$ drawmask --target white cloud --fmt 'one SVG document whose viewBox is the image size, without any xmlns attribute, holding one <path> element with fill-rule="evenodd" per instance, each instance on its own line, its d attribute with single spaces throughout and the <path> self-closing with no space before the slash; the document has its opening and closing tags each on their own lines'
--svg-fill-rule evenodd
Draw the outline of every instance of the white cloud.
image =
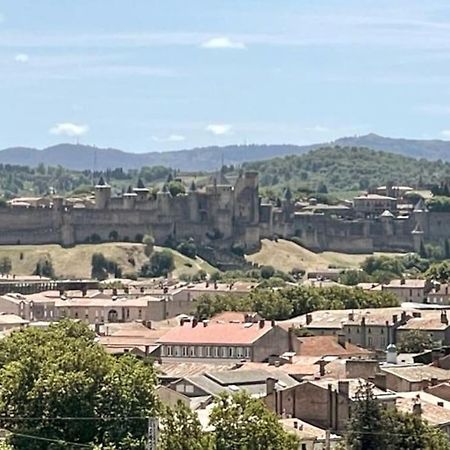
<svg viewBox="0 0 450 450">
<path fill-rule="evenodd" d="M 206 130 L 214 134 L 215 135 L 223 135 L 227 134 L 231 131 L 232 127 L 231 125 L 227 124 L 211 124 L 207 125 Z"/>
<path fill-rule="evenodd" d="M 448 130 L 442 130 L 440 134 L 445 138 L 448 138 L 446 139 L 450 138 L 450 129 L 446 129 Z"/>
<path fill-rule="evenodd" d="M 309 131 L 321 133 L 329 132 L 330 130 L 330 129 L 324 126 L 319 125 L 315 125 L 315 126 L 307 128 L 304 130 Z"/>
<path fill-rule="evenodd" d="M 239 41 L 233 40 L 227 37 L 215 37 L 217 38 L 212 38 L 202 43 L 201 46 L 202 48 L 211 49 L 239 49 L 241 50 L 246 48 L 245 44 Z"/>
<path fill-rule="evenodd" d="M 186 140 L 186 137 L 182 135 L 176 134 L 172 134 L 167 137 L 162 138 L 157 136 L 152 136 L 152 140 L 156 142 L 181 142 Z"/>
<path fill-rule="evenodd" d="M 79 137 L 87 133 L 89 129 L 88 125 L 83 125 L 66 122 L 64 123 L 59 123 L 57 124 L 49 130 L 51 134 L 58 135 L 62 135 L 70 137 Z"/>
<path fill-rule="evenodd" d="M 29 60 L 29 55 L 22 53 L 18 53 L 20 54 L 16 54 L 14 58 L 16 62 L 23 63 L 27 63 Z"/>
</svg>

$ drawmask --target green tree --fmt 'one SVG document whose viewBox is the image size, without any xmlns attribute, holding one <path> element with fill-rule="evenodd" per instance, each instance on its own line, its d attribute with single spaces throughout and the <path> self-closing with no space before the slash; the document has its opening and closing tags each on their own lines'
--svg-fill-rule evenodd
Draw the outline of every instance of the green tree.
<svg viewBox="0 0 450 450">
<path fill-rule="evenodd" d="M 271 278 L 275 274 L 275 270 L 273 266 L 267 265 L 266 266 L 262 266 L 260 270 L 262 278 L 267 279 Z"/>
<path fill-rule="evenodd" d="M 147 257 L 151 257 L 149 256 L 153 253 L 155 241 L 154 237 L 151 235 L 147 234 L 143 237 L 142 241 L 145 246 L 144 248 L 144 252 Z"/>
<path fill-rule="evenodd" d="M 108 261 L 105 256 L 101 253 L 94 253 L 91 258 L 91 277 L 100 280 L 104 280 L 108 278 L 108 273 L 107 269 Z"/>
<path fill-rule="evenodd" d="M 50 257 L 46 257 L 44 258 L 40 258 L 36 264 L 35 269 L 32 275 L 36 275 L 51 278 L 55 278 L 55 274 L 51 258 Z"/>
<path fill-rule="evenodd" d="M 0 258 L 0 273 L 3 275 L 9 274 L 11 272 L 12 268 L 12 263 L 11 258 L 10 258 L 7 256 Z"/>
<path fill-rule="evenodd" d="M 389 438 L 382 422 L 382 410 L 379 404 L 375 399 L 371 385 L 365 382 L 360 385 L 355 395 L 355 400 L 348 426 L 347 441 L 349 450 L 377 450 L 385 448 L 388 444 Z"/>
<path fill-rule="evenodd" d="M 117 450 L 133 448 L 130 443 L 136 444 L 136 449 L 145 450 L 142 438 L 146 434 L 147 424 L 146 417 L 157 415 L 159 408 L 154 389 L 156 378 L 152 367 L 129 355 L 118 359 L 108 355 L 100 345 L 95 342 L 95 335 L 86 325 L 69 321 L 51 325 L 48 329 L 28 328 L 12 334 L 0 342 L 0 426 L 12 433 L 9 439 L 16 450 L 70 450 L 74 447 L 64 441 L 93 445 L 97 443 L 105 445 L 114 445 Z M 44 438 L 31 440 L 20 435 L 29 435 Z M 49 446 L 45 439 L 61 440 Z"/>
<path fill-rule="evenodd" d="M 176 248 L 177 251 L 186 256 L 193 259 L 196 257 L 197 253 L 197 247 L 195 243 L 191 238 L 190 240 L 181 242 Z"/>
<path fill-rule="evenodd" d="M 433 345 L 433 340 L 428 333 L 422 332 L 419 330 L 411 330 L 402 335 L 399 341 L 397 346 L 399 351 L 403 353 L 418 353 L 422 352 L 426 350 L 432 349 Z"/>
<path fill-rule="evenodd" d="M 215 450 L 240 450 L 244 449 L 261 450 L 298 450 L 298 442 L 295 435 L 287 433 L 283 428 L 275 414 L 269 411 L 259 399 L 253 399 L 246 393 L 242 392 L 232 396 L 225 394 L 217 398 L 210 416 L 210 425 L 215 429 Z"/>
<path fill-rule="evenodd" d="M 186 192 L 185 187 L 180 181 L 173 180 L 168 184 L 168 188 L 170 193 L 173 197 L 177 196 L 179 194 L 183 194 Z"/>
<path fill-rule="evenodd" d="M 425 276 L 428 280 L 433 281 L 438 281 L 442 283 L 447 283 L 450 279 L 450 261 L 442 261 L 444 262 L 435 263 L 431 265 L 429 269 L 425 272 Z"/>
<path fill-rule="evenodd" d="M 164 250 L 160 252 L 154 252 L 151 256 L 149 261 L 142 266 L 141 271 L 141 276 L 146 277 L 152 277 L 167 276 L 170 272 L 174 270 L 175 266 L 174 259 L 172 252 L 168 250 Z"/>
<path fill-rule="evenodd" d="M 179 400 L 177 404 L 174 408 L 168 408 L 163 415 L 162 424 L 162 432 L 160 436 L 160 450 L 205 450 L 212 449 L 210 435 L 206 434 L 203 430 L 196 413 L 186 406 Z"/>
</svg>

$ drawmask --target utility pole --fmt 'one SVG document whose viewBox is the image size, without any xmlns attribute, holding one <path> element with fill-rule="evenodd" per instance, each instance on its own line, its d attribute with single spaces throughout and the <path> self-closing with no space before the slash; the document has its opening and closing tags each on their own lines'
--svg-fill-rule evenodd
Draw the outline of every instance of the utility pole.
<svg viewBox="0 0 450 450">
<path fill-rule="evenodd" d="M 330 450 L 331 448 L 331 444 L 330 440 L 331 436 L 331 433 L 329 429 L 326 430 L 325 441 L 325 450 Z"/>
<path fill-rule="evenodd" d="M 146 450 L 157 450 L 158 434 L 158 419 L 154 417 L 149 417 L 148 420 L 147 441 L 147 446 Z"/>
</svg>

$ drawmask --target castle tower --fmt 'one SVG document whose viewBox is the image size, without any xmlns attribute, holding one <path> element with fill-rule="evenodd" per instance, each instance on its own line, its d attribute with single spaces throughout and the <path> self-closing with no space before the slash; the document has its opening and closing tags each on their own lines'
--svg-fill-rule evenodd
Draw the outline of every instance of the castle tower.
<svg viewBox="0 0 450 450">
<path fill-rule="evenodd" d="M 413 231 L 411 232 L 413 240 L 414 251 L 419 254 L 421 253 L 423 246 L 423 237 L 424 233 L 419 223 L 417 223 L 417 224 Z"/>
<path fill-rule="evenodd" d="M 200 219 L 199 205 L 199 201 L 197 189 L 196 184 L 194 180 L 192 180 L 191 184 L 188 191 L 189 214 L 189 217 L 190 221 L 194 222 L 198 222 Z"/>
<path fill-rule="evenodd" d="M 135 208 L 136 200 L 138 195 L 134 192 L 131 186 L 129 186 L 127 192 L 123 194 L 123 205 L 124 209 L 126 209 L 130 210 Z"/>
<path fill-rule="evenodd" d="M 419 226 L 422 234 L 427 235 L 428 233 L 428 225 L 429 211 L 423 199 L 421 198 L 414 207 L 412 215 L 415 220 L 415 224 Z"/>
<path fill-rule="evenodd" d="M 149 198 L 149 189 L 145 187 L 144 183 L 143 183 L 142 179 L 138 179 L 137 187 L 133 189 L 133 191 L 136 195 L 136 201 L 139 202 L 147 201 Z"/>
<path fill-rule="evenodd" d="M 282 202 L 282 208 L 284 220 L 286 222 L 290 222 L 293 218 L 295 206 L 292 200 L 293 199 L 293 195 L 289 187 L 287 187 L 284 192 L 284 194 Z"/>
<path fill-rule="evenodd" d="M 157 194 L 157 198 L 158 210 L 161 215 L 165 216 L 169 216 L 171 211 L 171 201 L 172 197 L 168 188 L 167 184 L 163 184 L 162 188 Z"/>
<path fill-rule="evenodd" d="M 259 224 L 259 201 L 258 178 L 258 173 L 254 171 L 249 171 L 239 175 L 235 185 L 234 193 L 235 201 L 235 219 L 241 222 L 252 224 Z"/>
<path fill-rule="evenodd" d="M 108 209 L 111 197 L 111 186 L 107 184 L 102 176 L 101 176 L 98 183 L 95 187 L 95 209 Z"/>
<path fill-rule="evenodd" d="M 390 211 L 386 210 L 380 215 L 380 220 L 382 224 L 383 227 L 383 231 L 386 236 L 390 236 L 394 235 L 394 221 L 395 217 Z"/>
</svg>

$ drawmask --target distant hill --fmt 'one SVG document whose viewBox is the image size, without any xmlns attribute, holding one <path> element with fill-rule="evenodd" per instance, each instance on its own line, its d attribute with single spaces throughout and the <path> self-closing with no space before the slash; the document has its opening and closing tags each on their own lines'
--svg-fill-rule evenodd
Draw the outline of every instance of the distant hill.
<svg viewBox="0 0 450 450">
<path fill-rule="evenodd" d="M 0 151 L 0 163 L 8 164 L 23 165 L 34 167 L 40 164 L 55 166 L 60 165 L 71 170 L 83 170 L 90 169 L 103 170 L 121 167 L 125 170 L 141 168 L 143 166 L 164 166 L 187 171 L 214 171 L 220 167 L 222 155 L 223 153 L 225 165 L 240 164 L 246 161 L 262 160 L 285 155 L 303 153 L 318 146 L 316 145 L 306 146 L 284 145 L 248 145 L 242 146 L 236 145 L 221 147 L 207 147 L 176 151 L 139 153 L 126 152 L 121 150 L 109 148 L 106 149 L 83 145 L 61 144 L 40 150 L 23 147 L 8 148 Z"/>
<path fill-rule="evenodd" d="M 436 160 L 441 159 L 446 161 L 450 161 L 450 141 L 436 140 L 424 140 L 384 137 L 372 133 L 367 135 L 352 137 L 346 137 L 335 140 L 333 144 L 345 147 L 346 146 L 364 147 L 376 150 L 381 150 L 417 158 L 424 158 L 430 160 Z"/>
<path fill-rule="evenodd" d="M 331 143 L 321 143 L 303 146 L 293 145 L 233 145 L 222 147 L 215 146 L 175 151 L 138 153 L 128 152 L 111 148 L 97 148 L 85 145 L 61 144 L 40 150 L 32 148 L 20 147 L 8 148 L 0 151 L 0 163 L 23 165 L 34 167 L 41 163 L 54 166 L 60 165 L 69 169 L 78 170 L 94 169 L 99 170 L 111 169 L 121 167 L 125 170 L 139 168 L 143 166 L 164 166 L 187 171 L 212 171 L 218 169 L 223 154 L 225 164 L 241 165 L 243 162 L 264 160 L 291 155 L 299 155 L 318 148 L 336 145 L 344 147 L 364 147 L 396 153 L 417 158 L 425 158 L 431 160 L 440 159 L 450 161 L 450 141 L 401 139 L 383 137 L 374 134 L 362 136 L 341 138 Z"/>
<path fill-rule="evenodd" d="M 362 190 L 384 184 L 389 181 L 399 184 L 415 187 L 422 183 L 431 184 L 437 184 L 442 180 L 450 177 L 450 162 L 445 162 L 421 160 L 397 154 L 363 148 L 330 146 L 310 151 L 302 155 L 294 155 L 262 161 L 245 163 L 244 168 L 259 171 L 260 186 L 272 188 L 275 190 L 289 186 L 293 189 L 301 189 L 313 191 L 345 191 Z"/>
</svg>

